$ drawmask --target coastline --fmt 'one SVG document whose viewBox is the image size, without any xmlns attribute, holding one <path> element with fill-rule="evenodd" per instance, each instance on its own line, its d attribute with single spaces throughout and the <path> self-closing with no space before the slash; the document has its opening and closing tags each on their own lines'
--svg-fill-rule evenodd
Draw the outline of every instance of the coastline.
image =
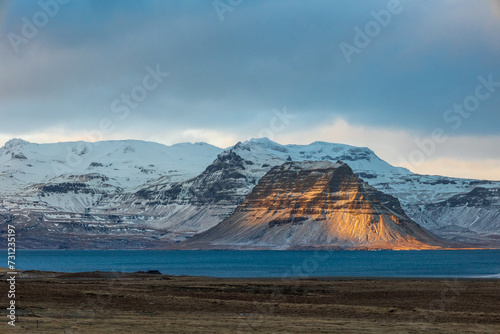
<svg viewBox="0 0 500 334">
<path fill-rule="evenodd" d="M 60 279 L 129 279 L 152 278 L 173 278 L 188 277 L 192 278 L 243 281 L 286 281 L 290 280 L 307 281 L 404 281 L 485 281 L 495 281 L 500 280 L 500 274 L 493 275 L 451 276 L 309 276 L 305 277 L 301 276 L 287 276 L 279 277 L 275 276 L 259 277 L 241 277 L 237 276 L 233 277 L 201 276 L 185 275 L 154 274 L 143 272 L 100 271 L 99 270 L 88 272 L 69 272 L 57 271 L 35 270 L 16 270 L 17 274 L 17 279 L 43 279 L 47 278 Z M 0 280 L 7 277 L 6 273 L 10 271 L 8 268 L 0 267 Z"/>
<path fill-rule="evenodd" d="M 367 332 L 372 333 L 405 332 L 446 333 L 469 332 L 496 333 L 500 330 L 500 279 L 378 278 L 356 277 L 264 278 L 226 278 L 179 276 L 139 273 L 111 273 L 101 272 L 71 273 L 32 271 L 19 271 L 17 286 L 18 321 L 15 328 L 10 328 L 5 321 L 0 326 L 13 333 L 18 331 L 48 333 L 56 332 L 83 333 L 155 332 L 196 333 L 260 333 L 279 332 L 296 333 Z M 6 311 L 2 308 L 2 318 Z"/>
</svg>

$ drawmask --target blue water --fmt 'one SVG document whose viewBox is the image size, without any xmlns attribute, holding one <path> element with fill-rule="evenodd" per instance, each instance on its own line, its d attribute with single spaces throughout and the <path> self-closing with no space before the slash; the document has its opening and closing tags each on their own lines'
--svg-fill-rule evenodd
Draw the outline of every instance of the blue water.
<svg viewBox="0 0 500 334">
<path fill-rule="evenodd" d="M 164 274 L 183 275 L 196 275 L 220 277 L 277 277 L 354 276 L 391 277 L 481 277 L 493 275 L 500 279 L 500 250 L 462 250 L 440 251 L 163 251 L 127 250 L 18 250 L 16 254 L 16 268 L 24 270 L 39 270 L 73 272 L 94 271 L 113 271 L 132 272 L 142 270 L 158 270 Z M 2 258 L 7 262 L 7 251 L 1 250 Z"/>
</svg>

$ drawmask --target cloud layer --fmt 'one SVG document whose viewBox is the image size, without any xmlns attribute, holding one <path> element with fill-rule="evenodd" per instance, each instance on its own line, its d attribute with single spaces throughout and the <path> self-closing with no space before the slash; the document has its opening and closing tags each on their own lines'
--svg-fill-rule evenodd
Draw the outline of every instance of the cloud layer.
<svg viewBox="0 0 500 334">
<path fill-rule="evenodd" d="M 451 139 L 425 160 L 430 162 L 451 158 L 466 162 L 481 159 L 499 159 L 498 151 L 488 151 L 498 137 L 500 86 L 455 129 L 444 117 L 446 111 L 475 93 L 479 76 L 499 81 L 500 21 L 491 7 L 498 8 L 498 1 L 472 3 L 465 0 L 422 2 L 401 0 L 396 11 L 380 23 L 376 34 L 367 30 L 389 10 L 388 1 L 253 1 L 233 2 L 229 10 L 217 12 L 212 2 L 184 1 L 74 1 L 50 7 L 57 0 L 41 0 L 54 12 L 32 37 L 25 38 L 26 24 L 42 23 L 44 9 L 36 2 L 4 2 L 1 7 L 0 47 L 0 140 L 12 137 L 23 137 L 35 141 L 56 141 L 68 139 L 106 139 L 137 138 L 170 143 L 182 141 L 205 141 L 223 146 L 268 132 L 276 115 L 273 109 L 286 109 L 296 117 L 284 128 L 279 123 L 272 135 L 287 142 L 303 142 L 303 138 L 320 141 L 317 129 L 326 129 L 340 119 L 353 129 L 365 129 L 359 135 L 388 133 L 386 143 L 373 148 L 378 139 L 370 140 L 346 133 L 328 140 L 356 145 L 365 142 L 382 156 L 402 156 L 410 154 L 415 139 L 428 137 L 437 128 L 442 128 Z M 152 90 L 144 86 L 148 69 L 157 67 L 170 74 Z M 348 64 L 340 46 L 346 42 L 358 49 Z M 356 43 L 357 28 L 371 36 L 369 43 L 361 48 Z M 408 137 L 406 147 L 392 143 L 394 131 Z M 459 145 L 463 139 L 487 144 L 471 150 Z M 13 33 L 26 39 L 20 44 L 12 43 Z M 465 166 L 460 176 L 471 175 Z M 449 158 L 451 151 L 461 153 Z M 433 174 L 431 166 L 424 171 Z M 397 164 L 397 158 L 387 158 Z M 493 170 L 488 177 L 496 177 Z"/>
</svg>

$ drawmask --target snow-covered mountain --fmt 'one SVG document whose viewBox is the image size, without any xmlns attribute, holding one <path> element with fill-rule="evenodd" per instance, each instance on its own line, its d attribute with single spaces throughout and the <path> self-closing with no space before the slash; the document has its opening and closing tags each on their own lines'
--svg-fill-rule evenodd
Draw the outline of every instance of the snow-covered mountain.
<svg viewBox="0 0 500 334">
<path fill-rule="evenodd" d="M 93 143 L 77 142 L 50 144 L 32 144 L 19 139 L 10 140 L 0 150 L 0 222 L 14 221 L 20 225 L 25 235 L 23 247 L 139 248 L 144 247 L 167 247 L 212 228 L 231 215 L 239 204 L 243 202 L 262 177 L 274 167 L 290 161 L 343 161 L 351 167 L 354 173 L 376 189 L 398 198 L 407 215 L 422 226 L 443 237 L 458 241 L 490 243 L 499 242 L 500 182 L 462 179 L 414 174 L 406 169 L 392 166 L 379 158 L 371 149 L 316 141 L 309 145 L 281 145 L 264 138 L 239 143 L 225 150 L 204 143 L 168 145 L 130 140 Z"/>
<path fill-rule="evenodd" d="M 238 204 L 242 202 L 261 178 L 273 167 L 288 161 L 345 161 L 359 177 L 377 189 L 398 198 L 407 214 L 418 223 L 440 235 L 459 241 L 471 242 L 475 240 L 481 242 L 485 240 L 496 242 L 496 235 L 500 235 L 498 227 L 498 199 L 491 197 L 492 202 L 487 205 L 468 209 L 468 214 L 462 222 L 457 224 L 456 219 L 449 216 L 446 210 L 437 208 L 453 196 L 465 194 L 478 187 L 493 189 L 500 189 L 500 182 L 474 180 L 415 174 L 406 169 L 392 166 L 379 158 L 371 149 L 321 142 L 315 142 L 309 145 L 281 145 L 273 142 L 266 138 L 260 138 L 237 144 L 221 153 L 215 161 L 200 175 L 194 179 L 178 183 L 156 183 L 152 186 L 145 187 L 126 203 L 125 208 L 139 207 L 135 211 L 143 210 L 152 214 L 161 210 L 163 223 L 183 236 L 190 236 L 215 226 L 232 213 Z M 453 226 L 463 226 L 470 227 L 470 234 L 461 227 L 455 230 Z M 494 240 L 488 240 L 492 234 Z M 442 227 L 448 227 L 444 232 Z"/>
<path fill-rule="evenodd" d="M 222 149 L 205 143 L 186 143 L 167 146 L 158 143 L 133 140 L 94 142 L 68 142 L 52 144 L 39 144 L 29 143 L 20 139 L 12 139 L 0 149 L 0 222 L 14 221 L 26 229 L 20 246 L 29 247 L 80 247 L 105 248 L 128 247 L 147 247 L 152 244 L 146 238 L 158 239 L 161 231 L 143 228 L 141 224 L 136 223 L 133 214 L 130 222 L 124 217 L 118 217 L 107 214 L 105 207 L 118 205 L 113 201 L 151 182 L 180 182 L 194 177 L 200 173 L 215 159 Z"/>
<path fill-rule="evenodd" d="M 92 174 L 104 175 L 108 178 L 107 183 L 113 186 L 129 190 L 161 177 L 166 180 L 175 181 L 181 181 L 196 176 L 207 167 L 223 149 L 204 143 L 186 143 L 167 146 L 158 143 L 133 140 L 115 141 L 107 141 L 92 143 L 80 141 L 49 144 L 36 144 L 27 142 L 21 139 L 11 139 L 0 150 L 0 192 L 4 194 L 11 193 L 27 186 L 39 183 L 58 183 L 73 179 L 77 176 Z"/>
<path fill-rule="evenodd" d="M 274 249 L 319 248 L 394 249 L 436 249 L 446 245 L 443 241 L 430 234 L 408 218 L 396 198 L 375 189 L 354 175 L 353 171 L 347 164 L 340 162 L 334 163 L 327 161 L 303 161 L 301 162 L 287 162 L 282 165 L 274 167 L 262 177 L 252 191 L 227 219 L 205 232 L 200 234 L 185 242 L 185 247 L 194 248 L 233 248 L 242 249 L 251 248 Z"/>
<path fill-rule="evenodd" d="M 287 161 L 302 161 L 306 160 L 323 161 L 346 161 L 358 174 L 371 176 L 376 171 L 377 175 L 401 175 L 405 176 L 411 174 L 408 170 L 391 166 L 377 157 L 371 150 L 346 145 L 317 142 L 307 145 L 280 145 L 265 138 L 260 138 L 237 144 L 221 153 L 217 158 L 204 172 L 194 179 L 179 183 L 165 182 L 154 183 L 143 188 L 132 198 L 125 201 L 124 207 L 129 208 L 137 206 L 139 213 L 142 208 L 145 213 L 161 210 L 165 223 L 170 228 L 187 235 L 198 233 L 214 226 L 230 215 L 238 204 L 242 202 L 261 178 L 273 167 L 280 165 Z"/>
</svg>

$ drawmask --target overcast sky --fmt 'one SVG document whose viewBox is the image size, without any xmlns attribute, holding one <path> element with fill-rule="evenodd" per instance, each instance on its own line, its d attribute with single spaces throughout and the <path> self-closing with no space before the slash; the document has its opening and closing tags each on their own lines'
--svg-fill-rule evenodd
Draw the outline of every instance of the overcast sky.
<svg viewBox="0 0 500 334">
<path fill-rule="evenodd" d="M 498 0 L 401 0 L 399 5 L 393 0 L 335 1 L 262 0 L 178 1 L 72 0 L 0 1 L 0 145 L 14 136 L 38 143 L 73 140 L 136 139 L 155 141 L 167 144 L 201 140 L 225 148 L 248 138 L 266 136 L 277 142 L 305 144 L 318 140 L 370 147 L 382 158 L 393 164 L 408 167 L 415 172 L 500 180 L 500 5 Z"/>
</svg>

